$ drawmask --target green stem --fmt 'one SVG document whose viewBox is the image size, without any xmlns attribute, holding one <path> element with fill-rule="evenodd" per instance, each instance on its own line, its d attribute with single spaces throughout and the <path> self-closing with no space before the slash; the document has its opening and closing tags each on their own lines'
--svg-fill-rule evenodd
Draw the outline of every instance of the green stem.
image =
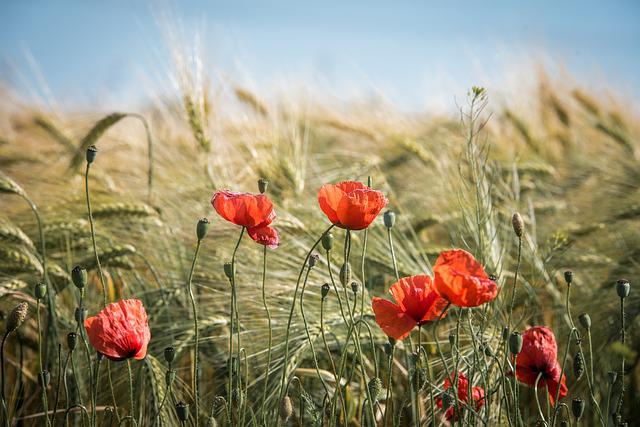
<svg viewBox="0 0 640 427">
<path fill-rule="evenodd" d="M 47 398 L 46 385 L 44 382 L 44 373 L 42 359 L 42 338 L 41 333 L 40 310 L 40 299 L 37 299 L 36 309 L 37 319 L 38 341 L 38 350 L 39 372 L 40 370 L 39 376 L 41 388 L 41 398 L 47 426 L 51 425 L 50 424 L 48 413 L 48 402 Z"/>
<path fill-rule="evenodd" d="M 107 360 L 107 366 L 108 380 L 112 399 L 115 415 L 116 413 L 116 418 L 118 422 L 120 422 L 120 418 L 118 410 L 117 401 L 115 395 L 115 393 L 111 374 L 110 365 L 110 360 Z"/>
<path fill-rule="evenodd" d="M 543 422 L 547 422 L 543 414 L 540 403 L 538 393 L 538 388 L 539 380 L 541 379 L 543 372 L 540 372 L 537 377 L 534 384 L 534 391 L 538 412 L 540 417 Z"/>
<path fill-rule="evenodd" d="M 107 291 L 103 271 L 101 266 L 97 249 L 95 228 L 92 213 L 89 186 L 89 179 L 90 163 L 87 162 L 85 174 L 85 187 L 86 201 L 91 233 L 93 250 L 96 263 L 102 288 L 103 298 L 103 306 L 107 306 Z"/>
<path fill-rule="evenodd" d="M 401 280 L 400 279 L 395 252 L 393 242 L 392 236 L 390 228 L 387 228 L 388 240 L 391 255 L 393 266 L 394 271 L 396 278 L 397 281 Z"/>
<path fill-rule="evenodd" d="M 347 414 L 346 405 L 343 398 L 342 394 L 340 391 L 340 379 L 337 372 L 336 368 L 326 337 L 324 327 L 324 308 L 325 298 L 321 298 L 320 315 L 320 329 L 323 342 L 328 359 L 329 358 L 335 382 L 334 390 L 334 394 L 337 393 L 341 403 L 342 409 L 346 418 Z M 335 419 L 331 418 L 329 422 L 331 422 Z M 331 412 L 334 413 L 333 406 Z"/>
<path fill-rule="evenodd" d="M 1 393 L 2 405 L 2 409 L 5 415 L 4 417 L 5 423 L 5 427 L 9 427 L 9 414 L 8 409 L 6 404 L 5 391 L 5 373 L 4 352 L 4 348 L 6 340 L 10 332 L 7 330 L 4 335 L 0 347 L 0 367 L 2 375 L 2 384 Z"/>
<path fill-rule="evenodd" d="M 233 335 L 235 320 L 237 316 L 235 312 L 236 308 L 236 288 L 235 261 L 237 252 L 246 228 L 242 227 L 239 237 L 232 253 L 231 266 L 231 276 L 230 280 L 231 290 L 231 306 L 230 321 L 229 344 L 229 368 L 228 391 L 228 413 L 231 420 L 233 416 L 233 376 L 234 372 L 233 359 Z M 238 330 L 238 355 L 239 355 L 240 345 L 239 338 L 240 340 L 239 325 L 235 325 Z M 239 362 L 239 357 L 238 358 L 238 364 Z"/>
<path fill-rule="evenodd" d="M 129 382 L 130 406 L 130 410 L 131 418 L 133 422 L 134 425 L 137 425 L 135 410 L 134 402 L 133 385 L 133 377 L 131 367 L 131 359 L 127 359 L 128 378 Z"/>
<path fill-rule="evenodd" d="M 87 340 L 85 336 L 85 329 L 83 325 L 78 320 L 77 328 L 83 342 L 84 347 L 87 358 L 88 367 L 89 371 L 90 385 L 90 397 L 92 404 L 92 416 L 91 418 L 95 425 L 96 415 L 96 405 L 95 398 L 93 392 L 94 386 L 94 382 L 93 375 L 91 367 L 91 358 L 88 344 Z M 84 289 L 80 289 L 80 298 L 79 307 L 82 312 L 83 309 Z"/>
<path fill-rule="evenodd" d="M 262 284 L 262 298 L 268 322 L 268 339 L 267 362 L 264 383 L 261 409 L 263 424 L 266 425 L 267 423 L 265 407 L 269 376 L 271 363 L 272 341 L 272 323 L 271 314 L 267 303 L 266 292 L 266 281 L 267 259 L 267 247 L 264 245 L 263 252 L 263 261 Z M 321 317 L 322 315 L 322 306 L 321 308 Z"/>
<path fill-rule="evenodd" d="M 392 395 L 391 397 L 392 389 L 392 383 L 393 379 L 392 375 L 393 371 L 393 365 L 395 349 L 395 344 L 391 350 L 391 354 L 389 355 L 388 366 L 387 388 L 385 400 L 385 409 L 383 419 L 383 426 L 386 427 L 388 422 L 388 418 L 387 415 L 389 412 L 393 413 L 393 408 L 390 412 L 388 408 L 392 407 Z M 392 417 L 393 420 L 393 414 Z"/>
<path fill-rule="evenodd" d="M 55 419 L 57 411 L 61 381 L 61 346 L 62 345 L 58 344 L 58 361 L 57 365 L 58 369 L 57 370 L 57 381 L 55 397 L 54 401 L 53 412 L 51 421 L 51 425 L 55 425 Z"/>
<path fill-rule="evenodd" d="M 194 324 L 194 363 L 192 369 L 193 373 L 192 378 L 192 385 L 194 394 L 195 408 L 195 416 L 196 426 L 199 426 L 199 395 L 198 388 L 199 384 L 198 371 L 198 349 L 199 341 L 198 318 L 197 306 L 192 287 L 192 280 L 202 240 L 198 239 L 189 274 L 187 286 L 192 308 L 192 312 Z"/>
<path fill-rule="evenodd" d="M 618 400 L 616 412 L 620 415 L 622 415 L 623 408 L 623 404 L 625 389 L 625 384 L 624 380 L 625 374 L 625 357 L 624 352 L 621 357 L 621 363 L 620 380 L 621 388 L 620 395 Z M 620 301 L 621 337 L 621 343 L 624 348 L 625 342 L 625 317 L 624 298 L 621 298 Z"/>
</svg>

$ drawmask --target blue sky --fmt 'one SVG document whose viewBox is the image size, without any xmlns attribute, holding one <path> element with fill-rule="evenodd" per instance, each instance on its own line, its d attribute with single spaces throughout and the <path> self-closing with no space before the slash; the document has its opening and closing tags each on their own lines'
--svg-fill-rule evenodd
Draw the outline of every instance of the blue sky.
<svg viewBox="0 0 640 427">
<path fill-rule="evenodd" d="M 169 27 L 181 29 L 189 42 L 197 32 L 201 37 L 207 65 L 266 94 L 290 85 L 314 84 L 341 97 L 382 92 L 398 105 L 413 109 L 440 102 L 453 103 L 453 97 L 474 83 L 498 90 L 519 83 L 537 62 L 559 65 L 583 84 L 612 88 L 631 98 L 640 96 L 640 2 L 636 1 L 436 1 L 270 1 L 172 1 L 76 0 L 54 1 L 4 1 L 0 6 L 0 77 L 25 95 L 40 98 L 49 96 L 65 106 L 133 103 L 148 96 L 150 85 L 157 91 L 169 72 L 169 55 L 164 35 Z"/>
</svg>

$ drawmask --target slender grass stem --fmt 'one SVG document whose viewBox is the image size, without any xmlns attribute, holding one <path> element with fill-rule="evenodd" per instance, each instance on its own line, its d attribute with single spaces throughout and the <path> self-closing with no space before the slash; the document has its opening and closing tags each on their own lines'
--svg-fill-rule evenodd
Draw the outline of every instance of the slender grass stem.
<svg viewBox="0 0 640 427">
<path fill-rule="evenodd" d="M 199 392 L 198 388 L 199 384 L 198 371 L 198 353 L 199 339 L 198 316 L 197 306 L 192 287 L 192 281 L 202 240 L 198 238 L 188 278 L 187 287 L 191 303 L 194 326 L 194 361 L 192 369 L 192 387 L 194 395 L 195 409 L 195 421 L 196 427 L 199 425 Z"/>
<path fill-rule="evenodd" d="M 58 344 L 57 375 L 56 377 L 57 379 L 56 391 L 54 400 L 53 413 L 51 419 L 51 425 L 55 425 L 55 420 L 57 411 L 61 381 L 61 374 L 62 370 L 61 359 L 61 346 L 62 345 Z"/>
<path fill-rule="evenodd" d="M 45 382 L 43 365 L 42 350 L 42 336 L 41 332 L 40 309 L 40 300 L 38 297 L 36 304 L 37 329 L 38 333 L 38 349 L 39 377 L 41 389 L 41 398 L 43 407 L 43 411 L 45 415 L 46 425 L 49 427 L 50 423 L 48 415 L 48 411 L 47 386 Z"/>
<path fill-rule="evenodd" d="M 1 387 L 1 391 L 2 409 L 5 415 L 4 420 L 5 427 L 9 427 L 9 414 L 8 409 L 6 404 L 5 389 L 5 372 L 4 351 L 5 343 L 9 333 L 7 330 L 3 336 L 2 341 L 0 345 L 0 366 L 2 377 L 1 375 L 2 382 Z"/>
<path fill-rule="evenodd" d="M 340 391 L 340 379 L 338 375 L 334 361 L 327 341 L 325 332 L 324 327 L 324 308 L 325 298 L 322 298 L 320 308 L 320 329 L 323 342 L 325 350 L 330 361 L 331 368 L 334 375 L 335 384 L 334 389 L 334 394 L 337 393 L 341 403 L 342 409 L 346 417 L 346 405 L 343 398 L 342 394 Z M 331 418 L 330 422 L 334 420 Z M 333 407 L 332 410 L 333 413 Z"/>
</svg>

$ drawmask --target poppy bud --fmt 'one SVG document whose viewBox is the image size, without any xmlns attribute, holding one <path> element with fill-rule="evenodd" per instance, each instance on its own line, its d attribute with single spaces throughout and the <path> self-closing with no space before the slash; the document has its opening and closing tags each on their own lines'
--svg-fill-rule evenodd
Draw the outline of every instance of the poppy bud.
<svg viewBox="0 0 640 427">
<path fill-rule="evenodd" d="M 35 295 L 36 299 L 40 300 L 44 298 L 46 294 L 47 289 L 45 284 L 41 282 L 35 285 Z"/>
<path fill-rule="evenodd" d="M 97 155 L 98 151 L 97 147 L 94 145 L 92 145 L 87 148 L 86 153 L 86 160 L 88 164 L 92 164 L 94 161 Z"/>
<path fill-rule="evenodd" d="M 21 302 L 13 309 L 8 318 L 6 324 L 6 334 L 13 332 L 24 322 L 28 313 L 29 305 L 25 302 Z"/>
<path fill-rule="evenodd" d="M 175 358 L 175 351 L 174 347 L 171 347 L 171 346 L 164 349 L 164 357 L 167 363 L 171 364 Z"/>
<path fill-rule="evenodd" d="M 591 321 L 590 317 L 588 313 L 582 313 L 579 317 L 579 321 L 581 325 L 582 325 L 584 329 L 589 330 L 591 326 Z"/>
<path fill-rule="evenodd" d="M 382 383 L 380 379 L 381 378 L 375 377 L 369 381 L 368 386 L 368 387 L 372 402 L 377 402 L 381 392 L 382 388 Z"/>
<path fill-rule="evenodd" d="M 609 371 L 607 375 L 608 375 L 608 379 L 610 384 L 614 384 L 616 382 L 617 376 L 617 372 L 615 371 Z"/>
<path fill-rule="evenodd" d="M 83 289 L 87 282 L 87 270 L 80 266 L 76 266 L 72 269 L 71 274 L 72 280 L 75 286 L 79 289 Z"/>
<path fill-rule="evenodd" d="M 514 332 L 510 335 L 509 340 L 509 348 L 511 353 L 515 355 L 519 354 L 521 352 L 523 344 L 523 339 L 521 334 L 517 332 Z"/>
<path fill-rule="evenodd" d="M 585 408 L 585 403 L 582 399 L 578 397 L 579 398 L 573 398 L 571 408 L 573 414 L 577 421 L 582 416 Z"/>
<path fill-rule="evenodd" d="M 266 192 L 268 187 L 269 183 L 266 179 L 262 178 L 261 177 L 258 181 L 258 188 L 260 193 L 263 194 Z"/>
<path fill-rule="evenodd" d="M 49 371 L 45 370 L 39 373 L 39 381 L 42 388 L 46 388 L 49 385 L 50 381 L 50 375 Z"/>
<path fill-rule="evenodd" d="M 231 262 L 226 262 L 224 265 L 224 272 L 226 276 L 229 280 L 232 280 L 233 279 L 235 267 L 234 266 Z"/>
<path fill-rule="evenodd" d="M 387 228 L 390 229 L 394 226 L 396 218 L 396 216 L 394 212 L 390 210 L 388 210 L 384 213 L 383 217 L 384 223 Z"/>
<path fill-rule="evenodd" d="M 573 362 L 573 367 L 575 378 L 578 379 L 581 377 L 584 371 L 584 361 L 580 352 L 577 352 L 574 357 Z"/>
<path fill-rule="evenodd" d="M 351 269 L 349 264 L 348 263 L 344 263 L 341 268 L 340 271 L 339 277 L 342 285 L 344 288 L 351 280 Z"/>
<path fill-rule="evenodd" d="M 618 279 L 616 283 L 616 289 L 618 296 L 622 299 L 626 298 L 629 295 L 630 291 L 630 284 L 628 280 L 624 279 Z"/>
<path fill-rule="evenodd" d="M 325 299 L 330 291 L 330 285 L 327 283 L 326 283 L 322 285 L 321 290 L 321 296 L 323 300 Z"/>
<path fill-rule="evenodd" d="M 502 334 L 502 338 L 505 342 L 509 337 L 509 332 L 510 332 L 508 327 L 506 325 L 503 329 Z"/>
<path fill-rule="evenodd" d="M 522 237 L 524 229 L 524 222 L 522 216 L 517 212 L 515 212 L 512 217 L 512 223 L 513 229 L 517 237 Z"/>
<path fill-rule="evenodd" d="M 86 318 L 88 312 L 86 308 L 82 307 L 76 307 L 74 315 L 76 322 L 83 325 Z"/>
<path fill-rule="evenodd" d="M 359 290 L 359 285 L 356 281 L 352 281 L 351 284 L 352 293 L 357 294 Z"/>
<path fill-rule="evenodd" d="M 314 267 L 316 267 L 315 266 L 319 260 L 319 255 L 314 253 L 315 254 L 311 254 L 308 260 L 308 265 L 310 269 Z"/>
<path fill-rule="evenodd" d="M 196 233 L 198 241 L 201 241 L 206 235 L 209 227 L 210 221 L 206 218 L 202 218 L 198 221 L 196 229 Z"/>
<path fill-rule="evenodd" d="M 77 342 L 77 337 L 76 333 L 71 332 L 67 334 L 67 343 L 69 351 L 73 351 L 75 349 Z"/>
<path fill-rule="evenodd" d="M 329 233 L 325 233 L 322 237 L 322 247 L 326 250 L 324 251 L 329 251 L 332 249 L 334 238 L 332 233 L 328 232 Z"/>
<path fill-rule="evenodd" d="M 279 412 L 279 414 L 284 423 L 290 418 L 293 413 L 293 406 L 290 397 L 286 394 L 280 403 Z"/>
<path fill-rule="evenodd" d="M 171 385 L 175 379 L 176 375 L 176 371 L 172 369 L 165 372 L 165 383 L 167 387 Z"/>
<path fill-rule="evenodd" d="M 573 278 L 573 272 L 568 270 L 564 272 L 565 283 L 566 281 L 567 285 L 571 285 Z"/>
<path fill-rule="evenodd" d="M 176 412 L 179 420 L 184 423 L 185 422 L 189 419 L 189 405 L 181 401 L 176 405 Z"/>
<path fill-rule="evenodd" d="M 453 346 L 455 345 L 457 340 L 457 336 L 455 332 L 451 332 L 448 337 L 448 339 L 450 343 L 451 346 Z"/>
</svg>

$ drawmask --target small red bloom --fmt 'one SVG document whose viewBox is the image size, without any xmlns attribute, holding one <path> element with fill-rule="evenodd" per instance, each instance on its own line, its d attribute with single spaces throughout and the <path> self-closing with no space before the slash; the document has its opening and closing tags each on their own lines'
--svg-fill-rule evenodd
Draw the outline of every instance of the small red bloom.
<svg viewBox="0 0 640 427">
<path fill-rule="evenodd" d="M 402 278 L 391 286 L 389 290 L 397 304 L 385 299 L 377 297 L 372 298 L 372 307 L 375 314 L 376 322 L 387 335 L 398 340 L 406 338 L 414 327 L 437 319 L 447 303 L 444 299 L 440 298 L 433 289 L 430 276 L 418 275 Z"/>
<path fill-rule="evenodd" d="M 477 411 L 485 404 L 485 393 L 483 388 L 478 386 L 472 386 L 472 398 L 473 404 L 470 404 L 469 399 L 469 382 L 467 377 L 462 372 L 458 372 L 458 386 L 457 388 L 458 400 L 467 403 Z M 450 421 L 454 419 L 457 421 L 458 417 L 454 415 L 454 407 L 447 408 L 445 415 L 446 419 Z M 444 380 L 443 387 L 445 391 L 451 387 L 454 377 L 453 373 L 451 379 L 447 378 Z M 438 396 L 436 399 L 436 404 L 439 408 L 443 407 L 442 397 Z"/>
<path fill-rule="evenodd" d="M 278 231 L 274 228 L 266 225 L 264 226 L 254 227 L 248 229 L 248 235 L 257 243 L 269 247 L 270 249 L 274 249 L 278 247 L 279 243 L 279 236 Z"/>
<path fill-rule="evenodd" d="M 361 230 L 367 228 L 383 208 L 387 205 L 388 201 L 382 192 L 374 190 L 359 182 L 351 181 L 347 181 L 336 184 L 325 184 L 320 188 L 318 196 L 319 205 L 330 221 L 337 226 L 341 228 L 353 230 Z"/>
<path fill-rule="evenodd" d="M 147 351 L 147 346 L 151 336 L 146 312 L 140 300 L 130 299 L 109 304 L 95 316 L 86 319 L 84 325 L 90 342 L 94 349 L 106 356 L 110 360 L 119 361 L 131 358 L 139 360 L 145 358 Z"/>
<path fill-rule="evenodd" d="M 543 326 L 536 326 L 528 329 L 522 334 L 523 344 L 522 351 L 517 355 L 516 364 L 516 375 L 518 380 L 530 386 L 534 386 L 539 373 L 543 373 L 537 385 L 540 387 L 546 386 L 550 397 L 551 404 L 555 404 L 556 393 L 560 387 L 559 397 L 561 398 L 567 395 L 568 390 L 566 384 L 564 375 L 560 378 L 562 369 L 557 359 L 557 345 L 555 337 L 551 329 Z"/>
<path fill-rule="evenodd" d="M 268 197 L 262 194 L 240 193 L 227 190 L 222 190 L 214 193 L 211 202 L 218 214 L 228 221 L 243 227 L 250 228 L 268 225 L 274 220 L 276 216 L 271 202 Z"/>
<path fill-rule="evenodd" d="M 475 307 L 492 300 L 496 297 L 498 292 L 497 285 L 488 277 L 483 268 L 469 252 L 459 249 L 442 252 L 438 258 L 433 268 L 434 274 L 434 285 L 436 292 L 456 306 L 463 307 Z"/>
</svg>

